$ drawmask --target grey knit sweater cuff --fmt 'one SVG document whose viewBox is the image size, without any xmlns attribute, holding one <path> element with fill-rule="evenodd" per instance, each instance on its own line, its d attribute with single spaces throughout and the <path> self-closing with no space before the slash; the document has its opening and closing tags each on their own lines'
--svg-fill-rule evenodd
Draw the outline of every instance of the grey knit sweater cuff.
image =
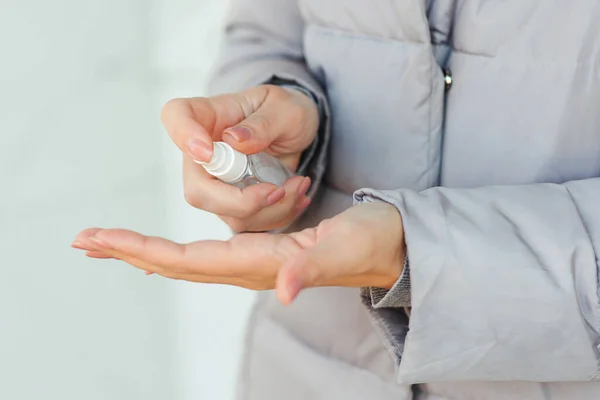
<svg viewBox="0 0 600 400">
<path fill-rule="evenodd" d="M 396 308 L 411 307 L 411 295 L 410 268 L 408 258 L 406 256 L 402 274 L 398 280 L 391 289 L 373 288 L 374 287 L 368 288 L 371 301 L 371 305 L 374 309 L 387 308 Z"/>
</svg>

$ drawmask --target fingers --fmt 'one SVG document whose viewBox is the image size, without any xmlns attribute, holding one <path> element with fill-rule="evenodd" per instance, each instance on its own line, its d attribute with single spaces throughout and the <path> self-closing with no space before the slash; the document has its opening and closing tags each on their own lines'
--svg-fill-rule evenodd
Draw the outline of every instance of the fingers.
<svg viewBox="0 0 600 400">
<path fill-rule="evenodd" d="M 183 175 L 185 196 L 186 201 L 194 207 L 219 215 L 240 219 L 246 219 L 263 209 L 279 202 L 286 195 L 286 189 L 267 183 L 256 184 L 242 189 L 222 182 L 211 176 L 201 167 L 188 158 L 184 157 Z"/>
<path fill-rule="evenodd" d="M 260 152 L 269 147 L 275 138 L 277 138 L 281 132 L 278 125 L 279 118 L 275 112 L 274 107 L 268 108 L 264 107 L 253 113 L 247 118 L 236 126 L 226 129 L 223 133 L 222 139 L 233 147 L 242 152 L 248 154 L 252 154 Z"/>
<path fill-rule="evenodd" d="M 269 206 L 263 208 L 243 219 L 238 218 L 234 218 L 221 214 L 221 218 L 236 232 L 241 232 L 245 231 L 249 232 L 264 231 L 271 230 L 283 226 L 309 206 L 311 200 L 306 195 L 311 183 L 310 178 L 297 176 L 292 178 L 286 182 L 283 188 L 284 192 L 284 196 L 276 202 Z"/>
<path fill-rule="evenodd" d="M 237 236 L 232 241 L 200 241 L 184 245 L 175 243 L 161 238 L 145 236 L 135 232 L 121 229 L 92 230 L 78 235 L 81 248 L 87 250 L 89 256 L 96 258 L 112 258 L 122 260 L 142 270 L 175 279 L 182 279 L 199 282 L 232 284 L 257 289 L 271 289 L 281 260 L 273 255 L 272 249 L 276 248 L 280 236 L 264 234 L 243 235 Z"/>
<path fill-rule="evenodd" d="M 296 257 L 290 259 L 284 263 L 279 272 L 276 284 L 276 292 L 278 300 L 284 305 L 289 305 L 296 299 L 302 289 L 309 287 L 317 286 L 316 283 L 319 279 L 319 276 L 322 272 L 322 263 L 318 253 L 311 249 L 299 253 Z"/>
<path fill-rule="evenodd" d="M 253 112 L 247 113 L 245 119 L 223 131 L 222 140 L 243 153 L 250 154 L 261 152 L 268 148 L 282 154 L 299 153 L 309 146 L 314 139 L 318 125 L 318 114 L 314 102 L 305 95 L 293 90 L 289 91 L 279 87 L 266 85 L 259 88 L 266 91 L 260 93 L 265 96 L 262 103 L 257 106 Z M 252 90 L 240 93 L 244 97 L 250 97 L 255 96 Z"/>
<path fill-rule="evenodd" d="M 286 183 L 286 197 L 279 202 L 262 210 L 252 217 L 245 221 L 246 226 L 245 231 L 263 231 L 275 229 L 286 225 L 307 208 L 310 204 L 311 199 L 306 196 L 311 183 L 310 178 L 302 178 L 298 177 Z"/>
<path fill-rule="evenodd" d="M 262 85 L 237 93 L 205 98 L 174 99 L 165 104 L 161 114 L 161 118 L 169 135 L 182 152 L 199 161 L 211 161 L 213 140 L 223 140 L 245 154 L 253 154 L 269 149 L 279 155 L 297 154 L 307 148 L 314 139 L 318 126 L 318 112 L 313 100 L 295 90 L 287 90 L 273 85 Z"/>
<path fill-rule="evenodd" d="M 100 252 L 106 255 L 123 260 L 141 269 L 170 277 L 195 273 L 200 276 L 219 276 L 223 275 L 222 265 L 239 264 L 239 259 L 246 255 L 229 251 L 230 242 L 214 241 L 204 241 L 187 244 L 179 244 L 162 238 L 147 236 L 132 231 L 121 229 L 108 229 L 99 231 L 87 239 L 90 244 L 89 249 L 94 252 Z"/>
<path fill-rule="evenodd" d="M 142 260 L 131 254 L 136 253 L 144 250 L 147 246 L 154 247 L 150 244 L 144 243 L 147 238 L 134 232 L 122 230 L 110 230 L 108 240 L 99 239 L 95 236 L 103 230 L 93 229 L 81 233 L 78 237 L 78 241 L 74 242 L 73 247 L 84 250 L 86 250 L 86 256 L 98 259 L 118 259 L 144 271 L 146 275 L 159 274 L 166 277 L 174 279 L 184 279 L 192 281 L 192 276 L 181 273 L 157 264 L 152 264 L 146 260 Z M 124 246 L 114 245 L 108 246 L 114 240 L 119 240 L 125 238 Z M 195 276 L 196 280 L 204 278 L 204 276 L 197 274 Z"/>
<path fill-rule="evenodd" d="M 340 276 L 340 252 L 345 251 L 342 249 L 335 250 L 331 248 L 317 245 L 301 252 L 295 257 L 288 259 L 281 268 L 278 274 L 276 285 L 276 291 L 278 299 L 283 305 L 288 305 L 292 303 L 303 289 L 312 287 L 327 286 L 348 286 L 353 287 L 357 286 L 355 282 L 364 282 L 364 278 L 360 281 L 351 276 Z M 348 252 L 353 251 L 348 248 Z"/>
<path fill-rule="evenodd" d="M 98 228 L 88 228 L 77 235 L 74 241 L 71 245 L 73 248 L 81 250 L 89 250 L 93 248 L 93 243 L 88 239 L 93 236 L 102 229 Z"/>
<path fill-rule="evenodd" d="M 121 229 L 109 229 L 105 230 L 101 230 L 89 239 L 93 244 L 102 250 L 115 255 L 119 258 L 128 257 L 133 257 L 145 263 L 152 265 L 162 265 L 175 267 L 175 269 L 181 266 L 185 250 L 184 246 L 161 238 L 146 236 L 132 231 Z"/>
<path fill-rule="evenodd" d="M 217 284 L 232 285 L 251 289 L 260 290 L 271 289 L 273 285 L 266 285 L 247 280 L 241 279 L 235 276 L 213 276 L 197 273 L 199 272 L 189 273 L 176 272 L 171 269 L 156 265 L 149 264 L 134 257 L 121 254 L 117 256 L 110 256 L 100 251 L 91 250 L 86 252 L 86 256 L 93 258 L 104 259 L 117 259 L 123 261 L 136 268 L 145 271 L 145 275 L 159 275 L 166 278 L 177 280 L 184 280 L 190 282 L 195 282 L 207 284 Z M 113 253 L 116 250 L 103 249 L 96 247 L 100 250 Z"/>
<path fill-rule="evenodd" d="M 111 256 L 98 251 L 94 251 L 92 250 L 86 252 L 86 256 L 91 258 L 102 259 L 112 259 L 115 258 Z"/>
<path fill-rule="evenodd" d="M 295 170 L 301 153 L 314 139 L 318 125 L 318 114 L 313 99 L 295 90 L 287 90 L 276 86 L 264 85 L 237 93 L 207 98 L 176 99 L 169 102 L 163 107 L 162 120 L 170 136 L 184 154 L 184 176 L 185 198 L 194 207 L 208 211 L 229 220 L 239 229 L 249 227 L 254 231 L 263 231 L 279 227 L 282 221 L 289 220 L 310 203 L 301 189 L 299 180 L 288 182 L 282 189 L 270 184 L 253 185 L 242 190 L 236 187 L 224 184 L 208 174 L 203 167 L 193 161 L 209 161 L 213 153 L 213 140 L 223 140 L 244 153 L 249 154 L 265 151 L 275 154 L 288 166 Z M 259 223 L 266 220 L 267 224 Z"/>
<path fill-rule="evenodd" d="M 194 99 L 177 99 L 171 100 L 164 105 L 161 115 L 162 121 L 169 135 L 175 144 L 179 147 L 181 151 L 200 161 L 209 162 L 212 156 L 213 141 L 209 130 L 215 123 L 216 116 L 208 99 L 200 98 Z"/>
<path fill-rule="evenodd" d="M 295 263 L 292 265 L 285 264 L 279 272 L 276 283 L 276 295 L 279 301 L 283 305 L 290 305 L 297 297 L 305 285 L 302 279 L 300 271 L 299 264 Z M 305 259 L 300 261 L 304 263 Z"/>
<path fill-rule="evenodd" d="M 322 286 L 335 281 L 339 272 L 340 260 L 344 258 L 344 254 L 353 253 L 351 248 L 345 249 L 336 239 L 333 247 L 329 241 L 322 239 L 323 232 L 315 228 L 309 228 L 302 231 L 290 234 L 291 238 L 300 245 L 303 250 L 294 257 L 288 257 L 281 267 L 277 276 L 276 289 L 278 299 L 284 306 L 292 303 L 303 288 Z"/>
<path fill-rule="evenodd" d="M 252 234 L 236 236 L 233 240 L 227 242 L 215 241 L 203 241 L 182 245 L 161 238 L 145 236 L 135 232 L 121 229 L 110 229 L 106 230 L 90 229 L 77 236 L 81 247 L 87 249 L 87 255 L 94 258 L 112 258 L 121 260 L 148 273 L 155 273 L 168 278 L 207 283 L 230 284 L 260 290 L 276 287 L 279 300 L 284 304 L 290 304 L 303 288 L 318 286 L 331 281 L 330 273 L 325 269 L 337 266 L 337 256 L 326 247 L 315 246 L 317 235 L 316 229 L 309 229 L 294 238 L 288 235 Z"/>
<path fill-rule="evenodd" d="M 170 137 L 182 152 L 199 161 L 209 162 L 212 156 L 213 140 L 221 140 L 222 131 L 242 121 L 256 111 L 264 101 L 268 92 L 264 86 L 252 88 L 240 93 L 222 95 L 211 98 L 187 98 L 173 99 L 166 103 L 161 112 L 161 119 Z M 262 151 L 266 146 L 258 150 Z"/>
</svg>

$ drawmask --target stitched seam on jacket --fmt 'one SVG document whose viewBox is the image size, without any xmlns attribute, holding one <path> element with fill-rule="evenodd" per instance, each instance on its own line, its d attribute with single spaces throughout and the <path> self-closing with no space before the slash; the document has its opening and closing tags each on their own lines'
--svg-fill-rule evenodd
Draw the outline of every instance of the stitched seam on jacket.
<svg viewBox="0 0 600 400">
<path fill-rule="evenodd" d="M 566 191 L 572 202 L 587 235 L 590 240 L 590 244 L 594 252 L 595 259 L 596 265 L 596 271 L 598 271 L 598 258 L 597 251 L 594 246 L 591 240 L 591 236 L 590 231 L 580 210 L 579 206 L 576 201 L 574 197 L 569 189 L 566 185 L 561 185 Z M 592 376 L 591 380 L 597 380 L 600 376 L 600 365 L 598 365 L 598 369 L 594 375 Z M 600 320 L 596 321 L 597 327 L 596 332 L 598 332 L 600 328 Z M 600 346 L 600 342 L 598 340 L 595 344 L 596 348 L 595 350 L 598 351 L 598 346 Z M 598 288 L 598 272 L 596 272 L 596 284 Z M 596 304 L 599 300 L 597 299 Z"/>
<path fill-rule="evenodd" d="M 463 49 L 452 47 L 451 46 L 451 50 L 454 54 L 454 52 L 462 54 L 467 55 L 478 57 L 489 58 L 493 58 L 496 56 L 493 54 L 479 53 L 470 51 Z"/>
<path fill-rule="evenodd" d="M 576 210 L 587 236 L 590 240 L 591 247 L 594 251 L 594 254 L 597 267 L 598 265 L 598 257 L 597 250 L 594 246 L 593 242 L 591 240 L 591 235 L 590 230 L 585 221 L 578 205 L 577 202 L 567 186 L 563 185 L 567 193 L 571 199 L 574 205 L 575 210 Z M 600 320 L 598 326 L 600 329 Z M 598 276 L 596 276 L 598 284 Z"/>
<path fill-rule="evenodd" d="M 398 39 L 361 33 L 334 27 L 327 27 L 315 24 L 309 24 L 307 27 L 323 35 L 349 38 L 388 44 L 408 45 L 415 46 L 427 46 L 431 43 Z"/>
</svg>

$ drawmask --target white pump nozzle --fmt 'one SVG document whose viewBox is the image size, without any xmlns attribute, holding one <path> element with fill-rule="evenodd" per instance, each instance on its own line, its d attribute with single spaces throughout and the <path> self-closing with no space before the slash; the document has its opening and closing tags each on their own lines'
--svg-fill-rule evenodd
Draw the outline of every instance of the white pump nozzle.
<svg viewBox="0 0 600 400">
<path fill-rule="evenodd" d="M 236 182 L 245 175 L 248 165 L 248 159 L 246 155 L 234 149 L 229 145 L 223 142 L 214 142 L 214 146 L 213 155 L 210 162 L 206 162 L 194 161 L 196 162 L 204 167 L 208 173 L 223 181 L 230 183 Z"/>
</svg>

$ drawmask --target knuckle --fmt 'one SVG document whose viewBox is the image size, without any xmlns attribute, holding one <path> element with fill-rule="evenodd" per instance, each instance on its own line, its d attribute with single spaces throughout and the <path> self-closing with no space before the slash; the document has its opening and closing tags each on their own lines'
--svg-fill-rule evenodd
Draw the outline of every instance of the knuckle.
<svg viewBox="0 0 600 400">
<path fill-rule="evenodd" d="M 253 128 L 258 134 L 271 132 L 270 131 L 272 124 L 271 119 L 267 116 L 261 113 L 258 113 L 253 116 L 252 120 Z"/>
<path fill-rule="evenodd" d="M 191 272 L 186 266 L 180 265 L 178 265 L 174 264 L 176 265 L 171 265 L 169 269 L 170 269 L 170 273 L 174 275 L 183 275 L 187 274 Z"/>
<path fill-rule="evenodd" d="M 276 85 L 266 85 L 266 88 L 268 91 L 269 96 L 272 96 L 273 100 L 279 101 L 288 99 L 291 95 L 289 91 L 280 86 Z"/>
<path fill-rule="evenodd" d="M 205 209 L 206 201 L 203 195 L 201 195 L 198 191 L 191 188 L 184 188 L 184 197 L 186 202 L 193 207 L 199 209 Z"/>
<path fill-rule="evenodd" d="M 161 118 L 163 122 L 174 112 L 174 110 L 180 109 L 183 105 L 187 103 L 187 100 L 182 98 L 174 98 L 165 103 L 161 111 Z"/>
<path fill-rule="evenodd" d="M 193 187 L 193 189 L 184 189 L 184 197 L 186 202 L 193 207 L 199 209 L 214 213 L 222 217 L 226 217 L 241 220 L 249 218 L 257 212 L 250 204 L 246 203 L 235 206 L 231 204 L 223 204 L 223 202 L 218 199 L 213 198 L 203 193 L 204 192 Z"/>
<path fill-rule="evenodd" d="M 240 220 L 244 220 L 252 218 L 262 210 L 265 206 L 263 196 L 260 192 L 254 193 L 247 193 L 240 191 L 239 195 L 234 196 L 230 194 L 223 198 L 223 194 L 216 192 L 206 185 L 203 180 L 189 181 L 184 178 L 184 197 L 186 202 L 193 207 L 207 211 L 215 214 L 222 218 L 228 218 Z"/>
<path fill-rule="evenodd" d="M 256 214 L 259 210 L 258 206 L 249 202 L 246 202 L 238 207 L 238 208 L 230 211 L 230 216 L 237 219 L 246 219 L 250 218 Z"/>
<path fill-rule="evenodd" d="M 233 232 L 238 233 L 245 232 L 248 228 L 248 222 L 245 220 L 233 218 L 225 217 L 221 217 L 222 220 L 231 228 Z"/>
</svg>

